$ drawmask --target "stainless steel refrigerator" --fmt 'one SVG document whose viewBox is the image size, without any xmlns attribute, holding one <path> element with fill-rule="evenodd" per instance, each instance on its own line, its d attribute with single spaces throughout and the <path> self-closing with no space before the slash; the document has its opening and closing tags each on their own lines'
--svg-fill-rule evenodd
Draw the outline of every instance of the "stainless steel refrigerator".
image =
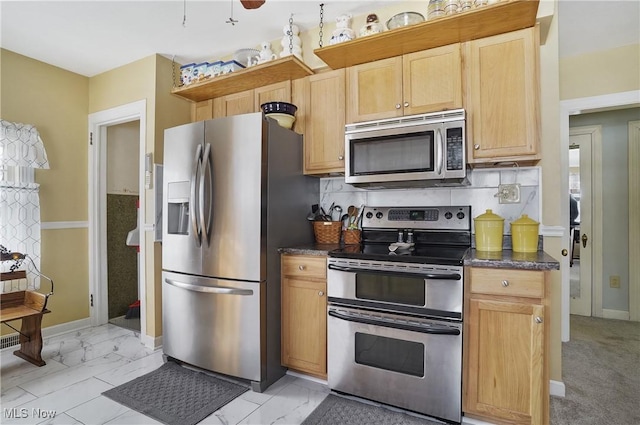
<svg viewBox="0 0 640 425">
<path fill-rule="evenodd" d="M 313 231 L 306 217 L 312 204 L 318 201 L 318 180 L 303 175 L 302 136 L 280 126 L 260 112 L 192 123 L 165 130 L 164 151 L 162 263 L 163 352 L 168 357 L 204 369 L 250 381 L 253 391 L 262 391 L 285 374 L 280 359 L 280 262 L 278 248 L 313 242 Z"/>
</svg>

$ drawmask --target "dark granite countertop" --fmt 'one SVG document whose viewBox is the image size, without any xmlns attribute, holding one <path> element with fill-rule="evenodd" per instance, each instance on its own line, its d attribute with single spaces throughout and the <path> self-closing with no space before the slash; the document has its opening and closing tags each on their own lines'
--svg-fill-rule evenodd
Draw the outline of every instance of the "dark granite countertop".
<svg viewBox="0 0 640 425">
<path fill-rule="evenodd" d="M 323 244 L 311 243 L 311 244 L 292 247 L 279 248 L 278 251 L 282 254 L 309 255 L 324 256 L 328 255 L 329 251 L 340 248 L 342 246 L 338 243 L 332 244 Z"/>
<path fill-rule="evenodd" d="M 521 269 L 530 270 L 559 270 L 560 266 L 557 260 L 545 252 L 540 250 L 532 253 L 521 253 L 510 250 L 504 250 L 500 252 L 494 252 L 478 251 L 471 248 L 464 260 L 464 265 L 474 267 L 499 268 Z"/>
</svg>

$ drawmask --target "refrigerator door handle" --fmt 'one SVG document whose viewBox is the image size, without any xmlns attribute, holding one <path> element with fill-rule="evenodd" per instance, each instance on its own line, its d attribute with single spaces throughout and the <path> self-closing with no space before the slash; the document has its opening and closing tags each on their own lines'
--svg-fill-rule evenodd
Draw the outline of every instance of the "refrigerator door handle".
<svg viewBox="0 0 640 425">
<path fill-rule="evenodd" d="M 201 161 L 202 149 L 202 145 L 198 145 L 196 151 L 193 167 L 193 172 L 191 178 L 190 209 L 189 213 L 190 215 L 193 233 L 195 240 L 196 246 L 201 247 L 201 230 L 198 225 L 198 199 L 196 191 L 198 179 L 200 175 Z"/>
<path fill-rule="evenodd" d="M 216 294 L 237 295 L 248 296 L 253 295 L 254 291 L 249 289 L 241 289 L 222 286 L 206 286 L 196 285 L 188 283 L 178 281 L 171 279 L 165 278 L 166 282 L 171 285 L 179 288 L 197 292 L 210 293 Z"/>
<path fill-rule="evenodd" d="M 203 165 L 199 185 L 199 212 L 200 226 L 203 238 L 209 246 L 211 228 L 212 214 L 212 198 L 208 198 L 209 202 L 205 205 L 205 183 L 208 183 L 210 188 L 212 184 L 211 146 L 211 143 L 207 143 L 202 158 Z"/>
</svg>

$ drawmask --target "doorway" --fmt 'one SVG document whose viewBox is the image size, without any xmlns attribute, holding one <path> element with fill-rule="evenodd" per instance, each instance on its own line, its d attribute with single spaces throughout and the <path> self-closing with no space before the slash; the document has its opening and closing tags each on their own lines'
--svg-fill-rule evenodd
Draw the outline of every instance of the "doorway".
<svg viewBox="0 0 640 425">
<path fill-rule="evenodd" d="M 94 113 L 89 115 L 89 138 L 90 142 L 89 157 L 89 286 L 91 297 L 90 319 L 93 326 L 105 325 L 109 320 L 108 291 L 108 277 L 107 212 L 107 151 L 108 129 L 113 126 L 137 121 L 139 130 L 136 148 L 138 152 L 138 165 L 135 185 L 139 194 L 137 229 L 144 229 L 145 205 L 145 179 L 144 172 L 146 129 L 146 101 L 143 100 L 114 108 Z M 138 300 L 145 301 L 145 277 L 144 268 L 146 251 L 144 241 L 144 232 L 140 233 L 139 254 L 140 270 L 137 277 Z M 148 345 L 144 338 L 146 334 L 145 303 L 141 302 L 139 307 L 140 315 L 140 332 L 142 341 Z"/>
<path fill-rule="evenodd" d="M 561 102 L 560 128 L 561 132 L 561 172 L 564 177 L 561 181 L 561 186 L 562 193 L 569 193 L 569 175 L 568 158 L 570 134 L 570 116 L 607 110 L 631 108 L 637 108 L 640 104 L 640 91 L 623 92 L 607 95 L 584 98 L 574 99 Z M 569 259 L 567 255 L 563 261 L 562 274 L 562 321 L 561 336 L 562 341 L 569 341 L 570 299 Z M 630 273 L 628 290 L 629 295 L 628 314 L 627 318 L 637 318 L 639 306 L 633 300 L 637 300 L 637 294 L 640 289 L 640 284 L 637 273 Z M 593 312 L 595 316 L 603 316 L 602 298 L 598 299 L 598 296 L 602 297 L 602 290 L 599 294 L 594 291 L 592 300 Z M 597 256 L 593 253 L 592 267 L 594 276 L 602 279 L 603 273 L 597 275 L 598 262 L 602 260 L 602 256 Z M 629 227 L 627 233 L 630 249 L 632 245 L 631 241 L 636 241 L 640 236 L 637 231 Z M 562 207 L 562 212 L 565 222 L 569 222 L 569 201 L 567 196 L 567 201 Z M 632 212 L 629 207 L 629 222 L 633 222 L 633 218 L 638 219 L 638 210 Z M 567 249 L 571 246 L 568 226 L 565 235 Z M 631 261 L 628 268 L 630 272 L 637 266 Z M 628 192 L 632 198 L 638 190 Z M 629 235 L 630 231 L 635 231 L 635 235 Z M 592 239 L 596 247 L 597 241 Z M 625 253 L 628 257 L 628 249 Z"/>
<path fill-rule="evenodd" d="M 107 164 L 106 218 L 107 234 L 107 258 L 108 316 L 109 323 L 139 332 L 140 328 L 140 316 L 138 287 L 139 269 L 138 253 L 139 243 L 138 223 L 139 177 L 139 157 L 140 121 L 136 120 L 107 127 Z"/>
<path fill-rule="evenodd" d="M 569 166 L 569 194 L 577 203 L 578 215 L 574 220 L 570 220 L 570 247 L 569 251 L 571 314 L 586 316 L 592 316 L 592 293 L 601 290 L 601 284 L 597 279 L 593 282 L 592 252 L 595 248 L 597 256 L 599 246 L 594 247 L 593 240 L 594 230 L 600 231 L 600 226 L 593 226 L 592 223 L 601 223 L 601 208 L 593 208 L 601 203 L 601 190 L 593 195 L 593 186 L 601 187 L 592 183 L 602 180 L 600 174 L 601 166 L 595 165 L 596 173 L 592 173 L 592 164 L 599 164 L 602 140 L 601 126 L 570 127 Z"/>
</svg>

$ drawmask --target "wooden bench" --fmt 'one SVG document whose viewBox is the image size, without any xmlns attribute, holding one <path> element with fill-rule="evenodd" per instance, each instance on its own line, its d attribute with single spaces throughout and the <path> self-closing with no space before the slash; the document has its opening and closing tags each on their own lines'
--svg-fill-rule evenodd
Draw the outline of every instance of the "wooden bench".
<svg viewBox="0 0 640 425">
<path fill-rule="evenodd" d="M 5 324 L 20 334 L 20 349 L 13 352 L 15 355 L 37 366 L 42 366 L 46 364 L 42 359 L 41 352 L 43 344 L 41 330 L 41 324 L 43 315 L 51 312 L 46 307 L 49 295 L 42 294 L 38 292 L 29 290 L 0 294 L 0 322 Z M 17 271 L 10 273 L 3 273 L 0 277 L 1 281 L 26 278 L 26 271 Z M 21 330 L 17 330 L 7 323 L 15 320 L 22 320 Z"/>
</svg>

